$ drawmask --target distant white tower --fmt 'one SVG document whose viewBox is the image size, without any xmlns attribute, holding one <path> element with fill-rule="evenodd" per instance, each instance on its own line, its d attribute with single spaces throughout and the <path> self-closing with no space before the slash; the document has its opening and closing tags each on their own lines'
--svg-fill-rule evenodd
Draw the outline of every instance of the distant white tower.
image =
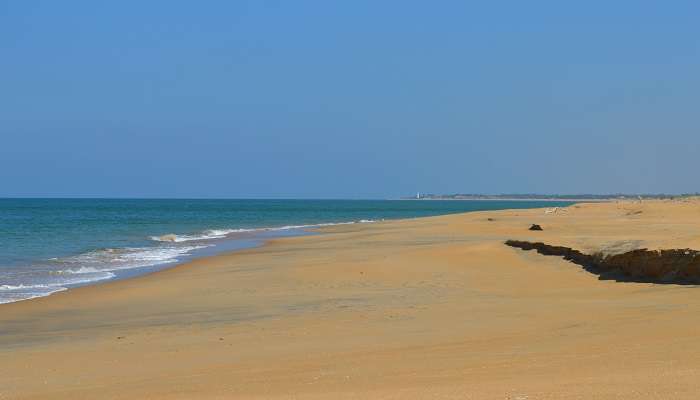
<svg viewBox="0 0 700 400">
<path fill-rule="evenodd" d="M 420 199 L 420 192 L 417 192 L 416 197 L 416 199 Z"/>
</svg>

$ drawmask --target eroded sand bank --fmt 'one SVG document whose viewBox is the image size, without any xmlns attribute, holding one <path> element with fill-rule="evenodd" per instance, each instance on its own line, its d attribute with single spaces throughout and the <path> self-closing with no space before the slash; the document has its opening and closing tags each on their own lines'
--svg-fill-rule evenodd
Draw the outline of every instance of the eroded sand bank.
<svg viewBox="0 0 700 400">
<path fill-rule="evenodd" d="M 300 399 L 522 399 L 697 398 L 700 384 L 700 287 L 605 281 L 564 260 L 503 246 L 506 239 L 538 241 L 594 252 L 619 252 L 637 248 L 700 248 L 700 201 L 648 201 L 641 203 L 581 204 L 553 214 L 540 209 L 484 212 L 410 220 L 326 228 L 323 235 L 277 239 L 260 248 L 204 259 L 144 277 L 72 290 L 43 298 L 0 306 L 0 399 L 194 399 L 245 398 Z M 527 231 L 531 223 L 541 224 L 544 232 Z"/>
</svg>

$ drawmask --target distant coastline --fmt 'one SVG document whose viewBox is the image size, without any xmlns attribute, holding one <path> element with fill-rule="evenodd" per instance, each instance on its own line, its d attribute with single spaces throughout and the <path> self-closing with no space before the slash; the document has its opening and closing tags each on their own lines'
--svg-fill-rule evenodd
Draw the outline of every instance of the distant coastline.
<svg viewBox="0 0 700 400">
<path fill-rule="evenodd" d="M 453 198 L 447 197 L 443 198 L 439 197 L 423 197 L 419 198 L 411 197 L 406 197 L 398 199 L 405 201 L 501 201 L 524 202 L 530 201 L 553 202 L 607 202 L 616 200 L 618 199 L 602 199 L 580 198 L 536 198 L 531 199 L 523 198 L 509 198 L 505 197 L 501 198 Z"/>
<path fill-rule="evenodd" d="M 674 195 L 666 194 L 605 194 L 601 195 L 589 194 L 581 194 L 577 195 L 565 194 L 555 194 L 551 195 L 543 194 L 498 194 L 494 195 L 484 194 L 432 194 L 428 193 L 424 194 L 419 193 L 414 196 L 408 196 L 400 198 L 402 200 L 471 200 L 486 201 L 490 200 L 497 201 L 560 201 L 591 202 L 601 202 L 619 200 L 658 200 L 683 198 L 700 196 L 699 193 Z"/>
</svg>

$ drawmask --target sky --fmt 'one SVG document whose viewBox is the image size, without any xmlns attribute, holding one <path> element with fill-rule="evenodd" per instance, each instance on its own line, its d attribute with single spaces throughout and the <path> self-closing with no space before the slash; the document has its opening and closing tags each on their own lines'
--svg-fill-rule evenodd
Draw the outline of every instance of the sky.
<svg viewBox="0 0 700 400">
<path fill-rule="evenodd" d="M 20 1 L 0 0 L 0 197 L 359 198 L 387 198 L 422 193 L 683 193 L 700 191 L 700 2 L 692 1 L 326 1 Z"/>
</svg>

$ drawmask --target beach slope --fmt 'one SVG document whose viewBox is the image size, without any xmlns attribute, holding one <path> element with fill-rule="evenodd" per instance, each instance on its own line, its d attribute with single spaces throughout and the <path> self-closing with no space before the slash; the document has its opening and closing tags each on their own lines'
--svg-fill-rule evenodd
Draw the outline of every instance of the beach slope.
<svg viewBox="0 0 700 400">
<path fill-rule="evenodd" d="M 0 399 L 492 399 L 523 399 L 696 398 L 700 380 L 700 290 L 692 285 L 640 283 L 605 280 L 564 259 L 506 246 L 506 239 L 571 247 L 586 253 L 618 254 L 635 249 L 700 249 L 700 201 L 686 200 L 580 204 L 560 210 L 508 210 L 323 228 L 320 235 L 276 239 L 259 248 L 199 260 L 146 276 L 76 289 L 41 298 L 0 306 Z M 541 224 L 543 231 L 528 231 L 531 224 Z"/>
</svg>

